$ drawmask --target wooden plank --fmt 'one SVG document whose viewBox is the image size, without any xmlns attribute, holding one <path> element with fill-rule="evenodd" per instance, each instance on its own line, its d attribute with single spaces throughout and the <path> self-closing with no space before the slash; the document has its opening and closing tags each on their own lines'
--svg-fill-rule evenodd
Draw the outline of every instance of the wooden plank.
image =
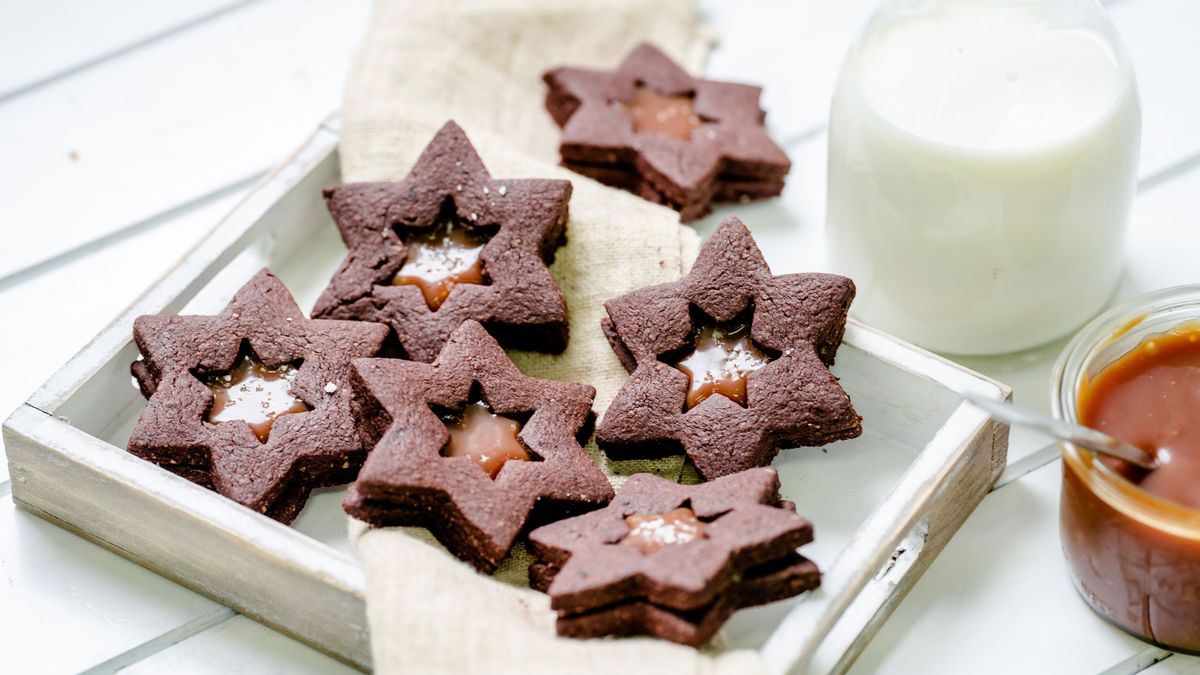
<svg viewBox="0 0 1200 675">
<path fill-rule="evenodd" d="M 361 569 L 355 560 L 294 529 L 274 522 L 213 492 L 160 469 L 25 404 L 4 424 L 5 446 L 12 464 L 13 499 L 26 509 L 200 593 L 360 666 L 370 666 Z M 159 631 L 174 630 L 181 622 L 161 622 Z M 57 448 L 56 454 L 45 453 L 47 447 Z"/>
<path fill-rule="evenodd" d="M 923 451 L 907 473 L 824 574 L 821 586 L 804 604 L 785 617 L 762 650 L 769 672 L 783 674 L 794 670 L 839 674 L 854 660 L 933 561 L 994 482 L 1004 464 L 1007 437 L 979 411 L 963 404 Z M 821 603 L 845 600 L 844 615 L 818 611 Z M 904 574 L 893 576 L 904 558 Z M 964 439 L 964 431 L 977 429 Z"/>
<path fill-rule="evenodd" d="M 175 675 L 207 675 L 218 672 L 233 675 L 263 673 L 350 675 L 357 671 L 243 616 L 236 616 L 206 631 L 138 661 L 119 671 L 124 675 L 156 675 L 160 673 L 171 673 Z"/>
<path fill-rule="evenodd" d="M 1190 65 L 1200 63 L 1200 41 L 1196 40 L 1196 29 L 1200 24 L 1200 4 L 1191 0 L 1140 0 L 1136 2 L 1118 2 L 1111 7 L 1110 13 L 1129 51 L 1138 80 L 1143 111 L 1143 131 L 1140 175 L 1145 177 L 1154 175 L 1200 152 L 1200 130 L 1195 123 L 1200 117 L 1200 70 Z"/>
<path fill-rule="evenodd" d="M 266 0 L 40 89 L 0 106 L 0 146 L 6 150 L 0 165 L 0 183 L 6 186 L 6 199 L 0 202 L 0 222 L 24 224 L 19 246 L 0 246 L 0 278 L 189 201 L 259 173 L 274 165 L 339 105 L 343 78 L 370 9 L 367 1 L 312 0 L 302 3 Z"/>
<path fill-rule="evenodd" d="M 1200 675 L 1200 657 L 1181 654 L 1173 654 L 1142 671 L 1143 675 Z"/>
<path fill-rule="evenodd" d="M 1062 466 L 1056 461 L 990 494 L 958 533 L 850 671 L 856 673 L 968 672 L 977 675 L 1029 672 L 1090 675 L 1138 658 L 1147 646 L 1097 617 L 1074 591 L 1059 545 L 1057 508 Z"/>
<path fill-rule="evenodd" d="M 866 21 L 879 3 L 875 0 L 769 0 L 748 4 L 716 0 L 702 0 L 702 18 L 719 34 L 719 41 L 707 64 L 706 77 L 757 84 L 764 87 L 762 103 L 768 112 L 768 125 L 777 141 L 790 145 L 825 126 L 839 68 L 846 52 Z"/>
<path fill-rule="evenodd" d="M 11 361 L 6 370 L 6 386 L 0 389 L 0 409 L 5 415 L 14 409 L 86 344 L 150 284 L 172 266 L 192 244 L 195 239 L 215 225 L 233 206 L 240 196 L 230 196 L 211 202 L 139 235 L 60 266 L 51 274 L 40 275 L 14 287 L 0 288 L 0 315 L 11 317 L 38 317 L 24 329 L 6 331 L 4 342 L 6 353 L 22 355 Z M 0 461 L 0 484 L 8 478 L 8 463 Z"/>
<path fill-rule="evenodd" d="M 125 53 L 149 41 L 166 38 L 213 17 L 245 4 L 245 0 L 188 0 L 184 2 L 158 2 L 154 0 L 119 0 L 97 3 L 74 0 L 40 0 L 36 2 L 4 0 L 0 5 L 0 62 L 5 66 L 0 71 L 0 101 L 11 98 L 30 88 L 78 71 L 97 61 Z"/>
<path fill-rule="evenodd" d="M 78 672 L 159 636 L 166 628 L 189 623 L 225 608 L 96 546 L 50 523 L 17 509 L 6 494 L 0 501 L 0 633 L 3 637 L 5 671 L 10 672 Z M 69 648 L 49 648 L 57 640 L 69 640 Z"/>
</svg>

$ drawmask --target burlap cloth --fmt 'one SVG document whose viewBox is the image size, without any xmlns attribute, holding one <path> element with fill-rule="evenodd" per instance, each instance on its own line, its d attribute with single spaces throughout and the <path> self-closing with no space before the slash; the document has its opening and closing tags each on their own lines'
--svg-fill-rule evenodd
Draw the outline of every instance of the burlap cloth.
<svg viewBox="0 0 1200 675">
<path fill-rule="evenodd" d="M 605 300 L 635 288 L 679 278 L 694 257 L 699 242 L 691 230 L 679 225 L 677 213 L 572 174 L 557 166 L 558 129 L 543 108 L 544 86 L 539 75 L 549 67 L 564 64 L 610 68 L 636 43 L 649 40 L 686 66 L 698 71 L 708 46 L 698 27 L 692 0 L 378 0 L 372 23 L 348 80 L 344 104 L 341 158 L 345 181 L 396 180 L 402 178 L 439 127 L 452 118 L 466 131 L 494 177 L 558 177 L 573 181 L 567 245 L 558 251 L 552 271 L 567 297 L 570 314 L 570 344 L 561 356 L 511 352 L 523 372 L 541 377 L 590 383 L 597 388 L 596 411 L 601 415 L 627 376 L 598 328 Z M 528 554 L 519 546 L 492 579 L 481 575 L 443 550 L 425 531 L 408 528 L 367 529 L 352 520 L 350 529 L 367 580 L 367 606 L 375 668 L 379 673 L 656 673 L 757 673 L 763 668 L 753 651 L 707 653 L 649 638 L 583 641 L 556 637 L 546 596 L 524 587 Z M 684 467 L 679 459 L 608 463 L 592 444 L 588 448 L 616 486 L 630 473 L 647 470 L 678 480 Z"/>
</svg>

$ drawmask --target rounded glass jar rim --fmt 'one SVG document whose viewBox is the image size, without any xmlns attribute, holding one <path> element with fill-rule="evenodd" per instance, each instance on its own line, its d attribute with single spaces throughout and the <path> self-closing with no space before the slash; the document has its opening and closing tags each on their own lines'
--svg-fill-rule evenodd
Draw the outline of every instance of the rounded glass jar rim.
<svg viewBox="0 0 1200 675">
<path fill-rule="evenodd" d="M 1200 321 L 1200 285 L 1183 285 L 1152 292 L 1126 300 L 1099 315 L 1081 329 L 1070 341 L 1055 364 L 1051 381 L 1051 407 L 1054 416 L 1078 424 L 1078 405 L 1080 389 L 1087 379 L 1087 370 L 1093 359 L 1109 345 L 1145 323 L 1177 312 L 1182 316 L 1157 334 L 1189 321 Z M 1118 511 L 1151 527 L 1187 538 L 1200 539 L 1200 510 L 1161 498 L 1148 492 L 1102 462 L 1094 460 L 1094 455 L 1063 441 L 1064 470 L 1075 470 L 1090 490 Z"/>
</svg>

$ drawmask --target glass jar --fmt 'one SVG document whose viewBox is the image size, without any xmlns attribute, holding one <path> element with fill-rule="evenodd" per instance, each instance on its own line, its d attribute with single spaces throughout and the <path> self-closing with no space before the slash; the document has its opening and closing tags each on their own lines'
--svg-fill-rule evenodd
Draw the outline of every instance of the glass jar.
<svg viewBox="0 0 1200 675">
<path fill-rule="evenodd" d="M 1115 625 L 1144 640 L 1174 650 L 1200 652 L 1200 511 L 1149 494 L 1091 453 L 1063 443 L 1063 489 L 1060 504 L 1060 531 L 1063 550 L 1076 588 L 1095 612 Z M 1184 286 L 1156 292 L 1127 301 L 1093 320 L 1071 341 L 1056 365 L 1051 388 L 1054 415 L 1078 424 L 1080 396 L 1097 373 L 1150 337 L 1200 320 L 1200 286 Z"/>
<path fill-rule="evenodd" d="M 859 292 L 851 313 L 872 325 L 933 350 L 958 354 L 1004 353 L 1039 345 L 1070 332 L 1104 307 L 1118 282 L 1127 218 L 1135 189 L 1141 118 L 1132 66 L 1110 21 L 1096 0 L 890 0 L 882 3 L 845 59 L 832 104 L 829 129 L 827 230 L 833 267 L 855 279 Z"/>
</svg>

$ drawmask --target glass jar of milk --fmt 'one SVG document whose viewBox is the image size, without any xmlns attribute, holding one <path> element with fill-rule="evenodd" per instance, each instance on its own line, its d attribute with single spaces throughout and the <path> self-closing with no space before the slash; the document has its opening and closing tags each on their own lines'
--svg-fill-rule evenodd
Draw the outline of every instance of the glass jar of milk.
<svg viewBox="0 0 1200 675">
<path fill-rule="evenodd" d="M 936 351 L 961 354 L 1003 353 L 1036 346 L 1062 336 L 1098 312 L 1112 294 L 1120 275 L 1124 233 L 1135 186 L 1140 140 L 1140 113 L 1132 67 L 1110 21 L 1095 0 L 896 0 L 883 3 L 845 60 L 831 110 L 828 164 L 828 235 L 834 267 L 854 278 L 859 290 L 854 313 L 865 322 Z"/>
</svg>

